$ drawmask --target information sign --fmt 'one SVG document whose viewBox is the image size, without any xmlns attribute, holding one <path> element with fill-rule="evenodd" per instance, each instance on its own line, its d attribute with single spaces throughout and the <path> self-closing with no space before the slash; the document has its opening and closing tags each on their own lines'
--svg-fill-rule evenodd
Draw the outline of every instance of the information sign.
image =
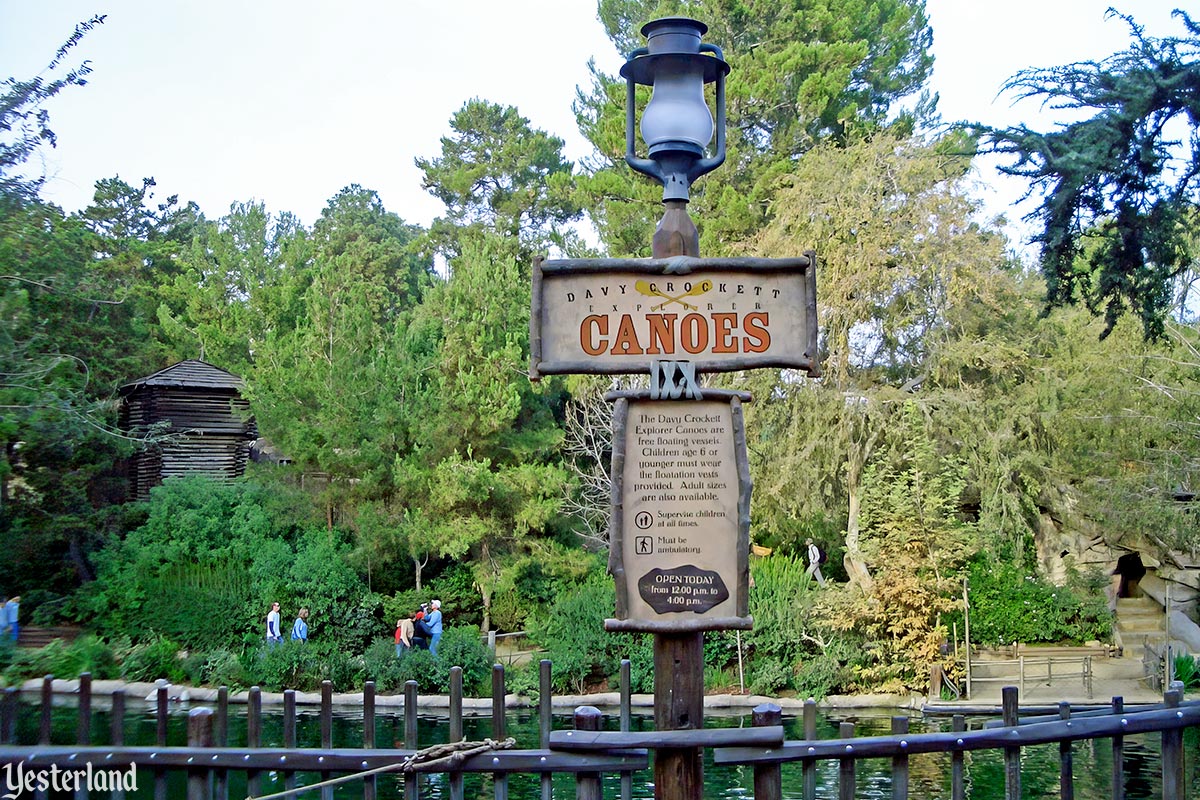
<svg viewBox="0 0 1200 800">
<path fill-rule="evenodd" d="M 751 627 L 747 606 L 750 483 L 741 408 L 747 394 L 705 389 L 701 400 L 685 402 L 646 399 L 641 393 L 615 393 L 613 474 L 615 503 L 610 531 L 610 567 L 617 584 L 617 618 L 605 621 L 608 630 L 684 631 Z"/>
</svg>

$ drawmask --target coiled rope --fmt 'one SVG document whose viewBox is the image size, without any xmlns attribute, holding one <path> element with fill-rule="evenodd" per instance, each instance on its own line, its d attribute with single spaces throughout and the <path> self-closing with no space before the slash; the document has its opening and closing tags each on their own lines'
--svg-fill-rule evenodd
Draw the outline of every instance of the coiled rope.
<svg viewBox="0 0 1200 800">
<path fill-rule="evenodd" d="M 491 751 L 514 748 L 516 740 L 510 737 L 501 741 L 490 739 L 433 745 L 415 752 L 401 761 L 364 771 L 351 773 L 310 785 L 259 796 L 248 796 L 245 800 L 274 800 L 297 795 L 314 790 L 389 772 L 416 773 L 418 767 L 423 767 L 425 772 L 437 772 L 452 771 L 472 756 Z"/>
</svg>

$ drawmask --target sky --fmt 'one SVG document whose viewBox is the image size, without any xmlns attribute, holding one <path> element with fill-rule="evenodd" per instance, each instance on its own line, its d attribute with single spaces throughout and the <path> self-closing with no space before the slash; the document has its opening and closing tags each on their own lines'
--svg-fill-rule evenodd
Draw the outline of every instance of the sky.
<svg viewBox="0 0 1200 800">
<path fill-rule="evenodd" d="M 595 0 L 203 0 L 0 0 L 0 77 L 27 78 L 41 71 L 78 22 L 100 12 L 108 19 L 77 47 L 75 59 L 88 58 L 94 70 L 87 86 L 70 88 L 47 105 L 58 148 L 44 149 L 36 166 L 48 177 L 42 196 L 74 212 L 90 203 L 94 181 L 116 175 L 137 186 L 143 177 L 155 177 L 157 199 L 194 200 L 209 218 L 221 217 L 236 201 L 261 200 L 272 213 L 291 211 L 310 225 L 337 191 L 353 182 L 377 191 L 386 208 L 412 223 L 427 224 L 444 210 L 423 188 L 413 158 L 437 156 L 452 114 L 473 96 L 515 107 L 537 127 L 565 139 L 568 158 L 585 159 L 591 149 L 577 131 L 571 107 L 577 87 L 590 85 L 588 62 L 613 75 L 623 62 L 595 17 Z M 985 3 L 974 0 L 927 0 L 936 57 L 932 84 L 944 121 L 967 119 L 998 126 L 1024 122 L 1049 129 L 1055 119 L 1035 104 L 997 95 L 1004 80 L 1021 69 L 1103 57 L 1129 45 L 1128 28 L 1121 20 L 1104 18 L 1109 4 L 1134 15 L 1150 35 L 1183 35 L 1183 25 L 1169 15 L 1178 0 L 1013 0 Z M 986 163 L 975 175 L 988 213 L 1018 217 L 1031 206 L 1015 206 L 1024 186 L 1000 179 Z M 737 80 L 737 52 L 726 50 L 726 57 Z"/>
</svg>

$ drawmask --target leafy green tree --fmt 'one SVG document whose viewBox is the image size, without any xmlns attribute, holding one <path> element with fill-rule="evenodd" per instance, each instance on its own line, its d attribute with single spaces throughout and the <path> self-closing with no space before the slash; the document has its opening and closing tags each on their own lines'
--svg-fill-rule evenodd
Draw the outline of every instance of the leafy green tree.
<svg viewBox="0 0 1200 800">
<path fill-rule="evenodd" d="M 1101 60 L 1019 72 L 1008 81 L 1006 89 L 1019 98 L 1037 98 L 1045 104 L 1088 117 L 1046 133 L 1021 125 L 1005 129 L 983 128 L 994 150 L 1015 157 L 1004 171 L 1030 180 L 1031 190 L 1042 194 L 1041 205 L 1030 215 L 1040 225 L 1041 269 L 1046 281 L 1048 305 L 1057 306 L 1082 301 L 1095 313 L 1103 313 L 1106 324 L 1101 335 L 1109 335 L 1121 314 L 1131 313 L 1141 321 L 1146 337 L 1163 336 L 1163 322 L 1173 302 L 1173 280 L 1196 262 L 1193 234 L 1197 197 L 1195 179 L 1200 170 L 1200 137 L 1195 136 L 1200 113 L 1200 27 L 1183 11 L 1175 11 L 1187 31 L 1184 37 L 1149 38 L 1131 17 L 1111 13 L 1130 25 L 1131 47 Z M 1180 125 L 1192 132 L 1184 142 L 1179 139 Z"/>
<path fill-rule="evenodd" d="M 204 223 L 179 255 L 180 271 L 158 291 L 157 319 L 176 359 L 201 358 L 242 376 L 251 375 L 255 350 L 273 331 L 294 329 L 302 313 L 303 293 L 311 276 L 309 268 L 313 245 L 308 232 L 292 214 L 271 215 L 261 203 L 234 204 L 229 214 L 217 221 Z"/>
<path fill-rule="evenodd" d="M 772 257 L 793 252 L 797 242 L 820 242 L 818 307 L 824 377 L 817 383 L 789 375 L 759 374 L 738 380 L 757 400 L 747 408 L 748 443 L 756 476 L 756 518 L 777 538 L 795 521 L 845 520 L 845 567 L 852 581 L 868 586 L 871 578 L 858 544 L 864 471 L 898 409 L 928 378 L 940 351 L 959 335 L 959 316 L 973 309 L 998 309 L 1003 283 L 1003 239 L 971 221 L 974 207 L 962 184 L 967 164 L 953 140 L 928 142 L 887 132 L 819 146 L 802 156 L 794 167 L 794 183 L 776 197 L 774 219 L 756 238 L 754 252 Z"/>
<path fill-rule="evenodd" d="M 429 278 L 431 263 L 411 251 L 418 231 L 384 209 L 375 193 L 353 186 L 333 198 L 312 232 L 312 265 L 304 276 L 288 276 L 274 296 L 279 302 L 264 305 L 263 339 L 254 343 L 254 369 L 247 377 L 247 390 L 263 433 L 304 470 L 325 473 L 328 522 L 334 524 L 334 509 L 354 493 L 367 497 L 388 496 L 392 460 L 410 446 L 414 420 L 398 415 L 413 412 L 408 396 L 416 369 L 402 344 L 406 321 Z"/>
<path fill-rule="evenodd" d="M 618 50 L 626 54 L 643 43 L 635 31 L 656 17 L 683 15 L 700 19 L 710 27 L 705 39 L 719 45 L 735 70 L 728 83 L 727 163 L 695 186 L 691 204 L 693 217 L 702 222 L 701 251 L 708 255 L 727 255 L 771 220 L 774 194 L 790 182 L 795 159 L 821 141 L 840 141 L 851 131 L 882 126 L 896 115 L 895 102 L 920 91 L 930 72 L 933 60 L 928 51 L 931 38 L 922 0 L 809 0 L 805 2 L 725 2 L 721 0 L 601 0 L 598 15 Z M 595 72 L 592 86 L 580 92 L 575 109 L 581 130 L 597 149 L 596 159 L 580 187 L 581 204 L 588 209 L 603 241 L 613 255 L 648 255 L 650 236 L 660 212 L 661 189 L 624 166 L 624 81 Z M 918 117 L 930 113 L 931 103 L 918 103 Z M 650 95 L 643 89 L 638 100 L 643 103 Z"/>
<path fill-rule="evenodd" d="M 441 155 L 433 159 L 416 158 L 416 166 L 423 171 L 423 186 L 447 206 L 447 217 L 434 227 L 439 239 L 455 238 L 455 231 L 474 226 L 520 241 L 527 250 L 543 247 L 565 224 L 580 214 L 570 197 L 573 165 L 562 155 L 563 140 L 533 127 L 514 107 L 495 104 L 476 98 L 465 103 L 451 118 L 452 135 L 441 138 Z"/>
</svg>

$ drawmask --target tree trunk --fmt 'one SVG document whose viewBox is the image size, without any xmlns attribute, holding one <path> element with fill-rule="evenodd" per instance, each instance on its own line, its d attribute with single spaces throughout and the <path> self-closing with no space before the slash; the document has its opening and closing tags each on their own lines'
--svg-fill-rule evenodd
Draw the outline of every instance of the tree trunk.
<svg viewBox="0 0 1200 800">
<path fill-rule="evenodd" d="M 848 477 L 848 514 L 846 540 L 846 547 L 843 563 L 851 584 L 859 586 L 865 594 L 873 591 L 873 580 L 860 551 L 859 536 L 859 520 L 861 504 L 861 487 L 860 483 L 861 469 L 855 469 Z"/>
</svg>

